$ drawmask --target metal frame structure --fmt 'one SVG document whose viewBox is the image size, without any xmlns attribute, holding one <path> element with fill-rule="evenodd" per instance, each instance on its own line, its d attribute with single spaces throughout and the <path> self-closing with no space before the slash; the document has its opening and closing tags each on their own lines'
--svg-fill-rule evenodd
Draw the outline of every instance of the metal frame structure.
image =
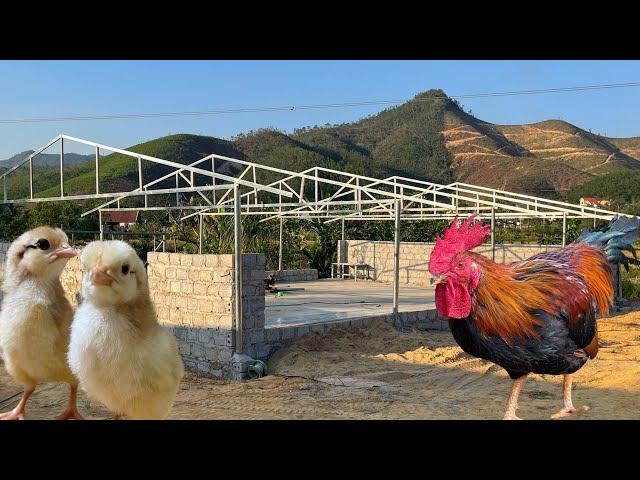
<svg viewBox="0 0 640 480">
<path fill-rule="evenodd" d="M 282 269 L 282 238 L 283 220 L 289 218 L 320 219 L 326 222 L 342 221 L 342 236 L 344 240 L 344 221 L 395 221 L 394 312 L 398 310 L 400 224 L 402 220 L 441 220 L 475 213 L 491 222 L 491 247 L 495 257 L 494 231 L 496 219 L 542 218 L 551 220 L 562 219 L 562 245 L 566 243 L 567 219 L 609 220 L 620 213 L 595 207 L 575 205 L 570 203 L 458 182 L 444 185 L 398 176 L 381 179 L 316 166 L 297 172 L 215 154 L 208 155 L 189 164 L 182 164 L 61 134 L 1 175 L 3 187 L 2 204 L 19 204 L 55 201 L 104 199 L 104 203 L 83 213 L 82 217 L 97 212 L 100 218 L 100 237 L 103 238 L 102 213 L 123 210 L 154 211 L 180 211 L 183 220 L 199 216 L 199 249 L 202 253 L 203 220 L 209 216 L 234 216 L 237 291 L 241 292 L 241 215 L 261 215 L 261 222 L 278 219 L 280 223 L 279 269 Z M 95 192 L 69 195 L 65 190 L 64 161 L 65 141 L 95 148 Z M 100 167 L 101 151 L 122 154 L 137 162 L 138 187 L 129 191 L 105 192 L 100 189 Z M 51 197 L 38 197 L 33 187 L 33 162 L 37 156 L 59 143 L 60 160 L 59 165 L 60 195 Z M 8 179 L 20 168 L 29 165 L 29 197 L 9 198 Z M 170 173 L 144 183 L 142 161 L 173 168 Z M 119 202 L 132 197 L 144 199 L 144 205 L 122 208 Z M 240 293 L 236 302 L 236 317 L 241 327 L 242 305 Z M 181 201 L 182 195 L 190 195 L 200 203 L 185 204 Z M 156 205 L 150 206 L 147 197 L 156 195 L 159 200 Z M 172 201 L 162 204 L 161 195 L 170 197 Z M 160 186 L 174 179 L 171 188 Z M 223 167 L 225 172 L 236 172 L 233 176 L 220 173 Z"/>
</svg>

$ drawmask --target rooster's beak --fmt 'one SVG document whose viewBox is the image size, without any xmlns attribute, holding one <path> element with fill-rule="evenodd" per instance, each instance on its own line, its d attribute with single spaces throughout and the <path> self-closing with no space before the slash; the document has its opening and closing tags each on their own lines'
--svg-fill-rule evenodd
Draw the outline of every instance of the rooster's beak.
<svg viewBox="0 0 640 480">
<path fill-rule="evenodd" d="M 62 245 L 59 249 L 55 251 L 51 257 L 51 263 L 52 263 L 60 259 L 68 258 L 72 258 L 77 255 L 77 251 L 73 248 L 67 245 Z"/>
<path fill-rule="evenodd" d="M 111 286 L 113 282 L 118 280 L 113 277 L 106 271 L 105 267 L 96 267 L 91 270 L 90 277 L 91 281 L 96 285 Z"/>
<path fill-rule="evenodd" d="M 430 283 L 432 285 L 436 285 L 442 283 L 446 283 L 447 279 L 446 275 L 442 274 L 435 274 L 431 276 Z"/>
</svg>

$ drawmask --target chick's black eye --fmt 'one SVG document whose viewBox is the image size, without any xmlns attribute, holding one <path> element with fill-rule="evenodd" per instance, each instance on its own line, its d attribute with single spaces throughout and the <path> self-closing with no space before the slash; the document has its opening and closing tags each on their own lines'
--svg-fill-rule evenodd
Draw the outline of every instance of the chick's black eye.
<svg viewBox="0 0 640 480">
<path fill-rule="evenodd" d="M 37 248 L 41 249 L 42 250 L 48 250 L 50 247 L 50 242 L 46 239 L 39 239 L 36 243 Z"/>
<path fill-rule="evenodd" d="M 50 247 L 50 242 L 46 239 L 40 239 L 32 245 L 29 245 L 28 248 L 35 248 L 43 250 L 48 250 Z"/>
<path fill-rule="evenodd" d="M 128 274 L 129 272 L 129 265 L 123 265 L 121 270 L 124 275 Z"/>
</svg>

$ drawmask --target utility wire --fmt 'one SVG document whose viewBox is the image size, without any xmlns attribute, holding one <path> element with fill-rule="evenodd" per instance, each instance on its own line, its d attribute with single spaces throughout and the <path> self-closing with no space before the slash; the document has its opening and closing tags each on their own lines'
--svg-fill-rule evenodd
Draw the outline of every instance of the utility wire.
<svg viewBox="0 0 640 480">
<path fill-rule="evenodd" d="M 241 108 L 195 111 L 166 112 L 148 113 L 79 116 L 7 119 L 0 119 L 0 124 L 21 124 L 55 122 L 125 119 L 134 119 L 183 116 L 196 116 L 243 113 L 276 112 L 302 110 L 350 108 L 366 106 L 387 105 L 401 104 L 410 101 L 419 102 L 432 101 L 434 97 L 429 98 L 421 98 L 394 100 L 384 100 L 323 104 L 295 105 L 272 107 Z M 640 82 L 626 82 L 628 83 L 606 84 L 540 89 L 469 94 L 449 96 L 453 99 L 464 99 L 511 96 L 545 94 L 623 88 L 640 87 Z"/>
</svg>

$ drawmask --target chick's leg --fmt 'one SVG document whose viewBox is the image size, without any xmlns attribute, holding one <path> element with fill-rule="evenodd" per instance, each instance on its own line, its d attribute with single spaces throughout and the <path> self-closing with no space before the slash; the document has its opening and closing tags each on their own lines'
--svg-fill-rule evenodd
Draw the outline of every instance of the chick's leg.
<svg viewBox="0 0 640 480">
<path fill-rule="evenodd" d="M 29 385 L 25 387 L 22 398 L 16 407 L 12 411 L 0 414 L 0 420 L 25 420 L 25 415 L 24 417 L 26 403 L 28 399 L 35 389 L 35 385 Z"/>
<path fill-rule="evenodd" d="M 558 412 L 552 415 L 551 418 L 559 418 L 569 416 L 577 411 L 572 402 L 572 375 L 564 375 L 563 388 L 563 408 Z M 585 405 L 578 410 L 583 411 L 589 410 L 589 407 Z"/>
<path fill-rule="evenodd" d="M 72 418 L 78 420 L 82 420 L 84 419 L 77 409 L 77 393 L 78 385 L 70 385 L 70 392 L 69 403 L 67 409 L 57 418 L 60 420 L 66 420 Z"/>
<path fill-rule="evenodd" d="M 516 416 L 516 411 L 518 407 L 518 400 L 519 394 L 527 378 L 527 374 L 514 381 L 511 393 L 508 400 L 507 407 L 503 420 L 520 420 L 520 418 Z"/>
</svg>

